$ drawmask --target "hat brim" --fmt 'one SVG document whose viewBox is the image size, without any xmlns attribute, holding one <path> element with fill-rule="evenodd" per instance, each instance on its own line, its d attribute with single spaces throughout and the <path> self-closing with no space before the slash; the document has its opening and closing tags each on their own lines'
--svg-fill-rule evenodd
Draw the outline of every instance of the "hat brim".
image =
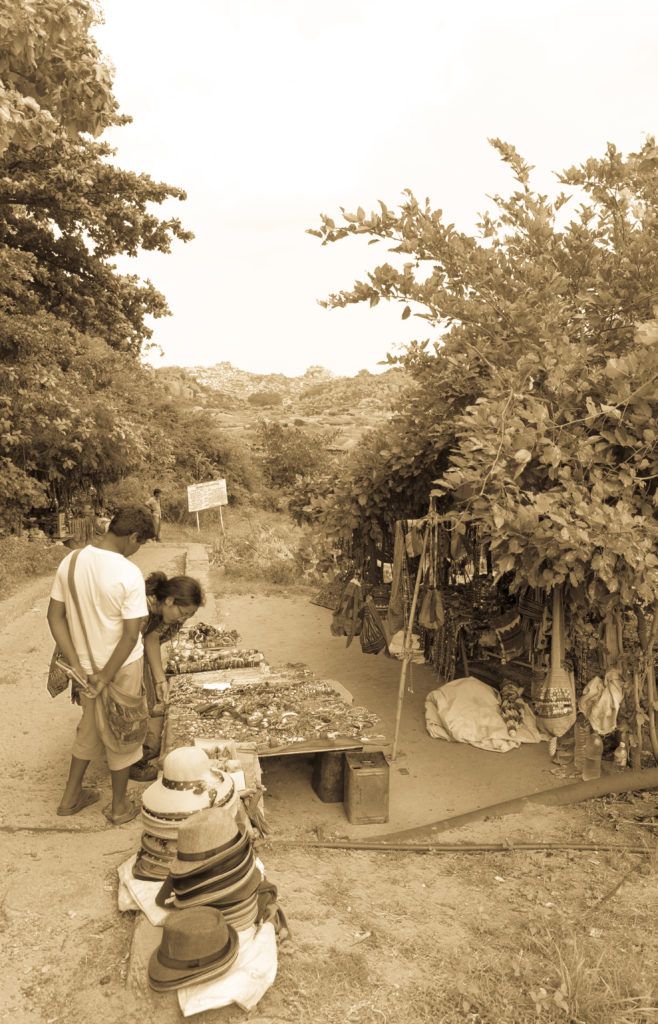
<svg viewBox="0 0 658 1024">
<path fill-rule="evenodd" d="M 177 852 L 176 844 L 173 840 L 168 840 L 155 836 L 147 831 L 142 832 L 141 842 L 142 848 L 150 855 L 170 862 L 175 857 Z"/>
<path fill-rule="evenodd" d="M 167 878 L 167 871 L 166 867 L 160 868 L 152 866 L 141 857 L 139 855 L 132 869 L 133 877 L 139 880 L 155 882 L 161 882 Z"/>
<path fill-rule="evenodd" d="M 174 906 L 180 909 L 193 906 L 208 905 L 221 909 L 223 905 L 236 902 L 245 899 L 250 896 L 256 891 L 262 880 L 262 874 L 255 861 L 247 875 L 232 886 L 215 890 L 211 889 L 197 895 L 181 899 L 177 896 L 174 897 Z"/>
<path fill-rule="evenodd" d="M 152 816 L 142 807 L 141 820 L 145 830 L 157 837 L 170 840 L 176 842 L 178 835 L 178 828 L 180 824 L 188 816 L 183 816 L 180 821 L 170 821 Z"/>
<path fill-rule="evenodd" d="M 208 869 L 237 854 L 249 844 L 251 835 L 246 831 L 241 831 L 236 827 L 236 833 L 230 844 L 213 856 L 201 861 L 182 860 L 178 851 L 176 857 L 171 863 L 170 870 L 173 876 L 182 878 L 201 873 Z"/>
<path fill-rule="evenodd" d="M 197 969 L 183 968 L 172 968 L 161 964 L 158 958 L 159 946 L 151 955 L 148 966 L 148 976 L 151 987 L 156 988 L 162 986 L 163 990 L 171 987 L 176 988 L 188 984 L 193 984 L 203 980 L 214 978 L 228 972 L 237 958 L 239 950 L 239 940 L 236 929 L 231 925 L 227 925 L 229 940 L 227 946 L 218 956 L 218 961 Z"/>
<path fill-rule="evenodd" d="M 246 877 L 251 868 L 254 859 L 252 850 L 247 850 L 238 864 L 234 866 L 231 870 L 219 873 L 208 873 L 208 876 L 196 883 L 196 875 L 183 879 L 173 878 L 173 890 L 176 895 L 184 898 L 190 895 L 197 895 L 209 890 L 214 891 L 220 888 L 229 886 Z M 188 883 L 193 881 L 197 884 L 180 884 L 184 881 Z"/>
<path fill-rule="evenodd" d="M 220 779 L 210 773 L 198 781 L 205 787 L 199 793 L 191 789 L 178 789 L 166 787 L 161 777 L 145 790 L 142 796 L 143 807 L 155 814 L 181 814 L 186 815 L 215 806 L 226 806 L 235 794 L 235 786 L 232 778 L 227 774 Z"/>
</svg>

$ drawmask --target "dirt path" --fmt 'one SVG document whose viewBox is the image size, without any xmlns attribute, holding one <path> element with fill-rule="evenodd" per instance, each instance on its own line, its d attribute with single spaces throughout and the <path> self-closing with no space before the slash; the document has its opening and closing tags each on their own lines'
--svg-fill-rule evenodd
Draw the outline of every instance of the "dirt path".
<svg viewBox="0 0 658 1024">
<path fill-rule="evenodd" d="M 293 933 L 293 942 L 281 947 L 279 977 L 251 1019 L 251 1024 L 399 1024 L 470 1021 L 474 1024 L 524 1024 L 531 1021 L 633 1024 L 655 1020 L 655 942 L 653 920 L 656 874 L 649 857 L 618 853 L 458 855 L 364 854 L 309 851 L 278 843 L 283 832 L 307 839 L 316 822 L 340 823 L 339 808 L 316 803 L 310 816 L 297 798 L 314 802 L 302 767 L 292 788 L 280 769 L 270 772 L 269 813 L 284 826 L 261 851 L 269 876 L 277 884 Z M 96 805 L 73 819 L 57 818 L 55 809 L 67 770 L 77 711 L 62 697 L 52 702 L 45 692 L 44 675 L 52 644 L 45 620 L 48 583 L 42 580 L 24 589 L 2 620 L 2 772 L 5 779 L 0 854 L 4 1016 L 12 1024 L 81 1024 L 102 1019 L 109 1024 L 173 1024 L 181 1019 L 175 1000 L 125 986 L 134 915 L 116 911 L 117 866 L 137 848 L 140 824 L 109 828 Z M 637 841 L 642 830 L 619 820 L 619 809 L 599 804 L 486 823 L 445 837 L 457 841 L 584 838 L 592 842 Z M 344 671 L 330 637 L 309 634 L 301 603 L 258 597 L 221 599 L 218 604 L 226 622 L 262 643 L 262 624 L 270 623 L 270 648 L 285 658 L 293 621 L 308 631 L 295 659 Z M 183 550 L 148 546 L 137 558 L 142 569 L 181 570 Z M 199 1015 L 200 1024 L 233 1024 L 246 1016 L 236 1009 Z M 107 793 L 110 784 L 103 766 L 92 765 L 89 779 Z M 418 727 L 410 715 L 405 736 Z M 598 905 L 621 879 L 621 888 Z"/>
</svg>

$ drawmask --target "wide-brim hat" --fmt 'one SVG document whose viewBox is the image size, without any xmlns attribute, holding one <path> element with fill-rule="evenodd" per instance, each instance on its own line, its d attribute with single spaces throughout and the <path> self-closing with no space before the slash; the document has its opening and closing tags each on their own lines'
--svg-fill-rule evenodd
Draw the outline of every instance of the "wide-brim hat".
<svg viewBox="0 0 658 1024">
<path fill-rule="evenodd" d="M 150 812 L 161 816 L 165 815 L 182 819 L 197 811 L 227 804 L 231 801 L 235 793 L 235 787 L 232 777 L 218 769 L 209 771 L 203 778 L 187 782 L 167 779 L 164 775 L 150 786 L 142 795 L 143 806 Z"/>
<path fill-rule="evenodd" d="M 196 811 L 229 803 L 236 792 L 232 777 L 213 767 L 205 751 L 198 747 L 183 747 L 170 752 L 164 760 L 162 774 L 142 795 L 143 806 L 152 813 L 159 815 L 183 814 L 188 815 Z"/>
<path fill-rule="evenodd" d="M 177 843 L 176 857 L 171 861 L 170 869 L 173 876 L 177 878 L 182 878 L 192 875 L 202 874 L 218 865 L 226 865 L 226 870 L 230 869 L 232 862 L 241 857 L 246 849 L 251 847 L 251 837 L 247 831 L 240 831 L 233 820 L 235 831 L 234 838 L 222 846 L 196 850 L 190 849 L 189 832 L 183 839 L 182 848 L 178 838 Z"/>
<path fill-rule="evenodd" d="M 190 876 L 179 878 L 172 876 L 174 894 L 184 898 L 189 895 L 200 893 L 210 889 L 215 890 L 221 887 L 228 887 L 245 877 L 251 869 L 254 859 L 253 850 L 247 849 L 237 865 L 225 871 L 214 870 L 204 873 L 204 877 Z"/>
<path fill-rule="evenodd" d="M 237 955 L 238 939 L 236 930 L 228 924 L 219 910 L 208 907 L 196 907 L 177 914 L 171 914 L 165 920 L 160 944 L 150 957 L 148 967 L 149 981 L 157 986 L 177 986 L 197 980 L 203 975 L 207 975 L 225 969 Z"/>
<path fill-rule="evenodd" d="M 254 862 L 245 877 L 239 880 L 230 886 L 204 890 L 203 892 L 185 897 L 174 896 L 174 906 L 179 909 L 200 906 L 205 904 L 220 908 L 224 905 L 243 900 L 255 893 L 262 880 L 262 875 L 258 865 Z"/>
</svg>

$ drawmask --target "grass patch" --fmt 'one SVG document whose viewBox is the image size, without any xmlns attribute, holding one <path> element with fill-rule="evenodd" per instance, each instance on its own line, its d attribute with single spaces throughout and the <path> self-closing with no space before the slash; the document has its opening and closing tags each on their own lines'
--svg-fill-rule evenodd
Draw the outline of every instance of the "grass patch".
<svg viewBox="0 0 658 1024">
<path fill-rule="evenodd" d="M 319 541 L 310 527 L 295 525 L 286 513 L 253 509 L 237 506 L 224 511 L 224 533 L 219 523 L 207 524 L 200 532 L 191 527 L 172 527 L 166 529 L 165 542 L 172 542 L 174 538 L 184 543 L 201 543 L 207 547 L 211 566 L 215 573 L 213 580 L 226 593 L 228 583 L 233 591 L 243 589 L 245 585 L 254 584 L 287 588 L 296 588 L 318 584 L 317 564 L 321 556 Z"/>
<path fill-rule="evenodd" d="M 69 549 L 60 544 L 41 539 L 30 540 L 26 537 L 10 537 L 0 539 L 0 594 L 4 600 L 30 579 L 45 575 L 52 575 L 63 558 L 69 553 Z"/>
</svg>

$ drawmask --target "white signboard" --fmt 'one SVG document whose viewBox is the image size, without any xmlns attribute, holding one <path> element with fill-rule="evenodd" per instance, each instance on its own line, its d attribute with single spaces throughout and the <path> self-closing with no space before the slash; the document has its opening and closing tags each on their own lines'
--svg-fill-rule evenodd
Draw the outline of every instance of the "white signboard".
<svg viewBox="0 0 658 1024">
<path fill-rule="evenodd" d="M 188 508 L 190 512 L 197 512 L 205 509 L 229 504 L 228 502 L 226 482 L 225 478 L 205 483 L 192 485 L 187 486 L 188 498 Z"/>
</svg>

